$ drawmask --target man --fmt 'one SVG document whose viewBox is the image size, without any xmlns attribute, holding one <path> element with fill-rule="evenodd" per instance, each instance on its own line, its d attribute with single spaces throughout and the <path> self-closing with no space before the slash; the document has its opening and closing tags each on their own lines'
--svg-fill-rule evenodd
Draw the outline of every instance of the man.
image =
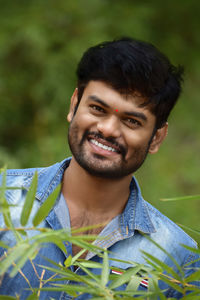
<svg viewBox="0 0 200 300">
<path fill-rule="evenodd" d="M 91 48 L 84 54 L 78 66 L 77 73 L 78 78 L 77 87 L 72 95 L 70 110 L 67 118 L 70 123 L 68 138 L 72 157 L 47 168 L 20 170 L 8 170 L 7 175 L 7 186 L 22 186 L 28 189 L 36 169 L 38 173 L 38 188 L 34 205 L 36 210 L 60 183 L 62 183 L 62 191 L 56 204 L 42 225 L 53 229 L 68 228 L 78 228 L 98 224 L 107 224 L 103 228 L 91 229 L 88 233 L 104 236 L 96 244 L 111 251 L 111 256 L 123 260 L 145 263 L 141 250 L 147 251 L 177 271 L 173 261 L 164 251 L 169 253 L 182 267 L 198 258 L 194 253 L 182 247 L 181 243 L 191 247 L 196 247 L 195 242 L 175 224 L 159 212 L 142 198 L 138 184 L 132 175 L 143 163 L 148 153 L 155 154 L 166 137 L 168 126 L 167 119 L 180 94 L 182 77 L 182 69 L 172 65 L 166 57 L 150 44 L 132 39 L 127 38 L 110 42 L 106 42 Z M 20 294 L 22 299 L 26 299 L 29 294 L 27 282 L 20 273 L 12 280 L 5 273 L 0 290 L 0 293 L 11 295 Z M 46 256 L 56 262 L 64 262 L 66 255 L 53 244 L 49 244 L 35 259 L 35 265 L 43 265 L 42 256 Z M 22 206 L 26 192 L 18 190 L 7 195 L 8 201 Z M 28 262 L 22 270 L 34 287 L 39 287 L 39 282 Z M 164 290 L 167 297 L 181 298 L 181 294 L 161 281 L 160 288 Z M 49 299 L 54 296 L 58 299 L 71 299 L 63 293 L 41 292 L 41 299 Z M 67 251 L 74 256 L 80 249 L 67 243 Z M 87 253 L 86 259 L 102 262 L 101 258 L 91 253 Z M 127 265 L 121 262 L 112 261 L 111 266 L 126 269 Z M 195 272 L 195 263 L 185 270 L 185 276 Z M 9 233 L 4 234 L 2 239 L 5 243 L 9 238 Z M 82 295 L 79 299 L 88 299 L 90 295 Z M 15 223 L 18 224 L 18 218 L 15 213 Z M 155 244 L 159 244 L 164 250 L 159 249 Z M 81 269 L 76 269 L 77 274 L 81 274 Z M 0 225 L 4 226 L 2 218 Z M 151 242 L 149 236 L 155 243 Z"/>
</svg>

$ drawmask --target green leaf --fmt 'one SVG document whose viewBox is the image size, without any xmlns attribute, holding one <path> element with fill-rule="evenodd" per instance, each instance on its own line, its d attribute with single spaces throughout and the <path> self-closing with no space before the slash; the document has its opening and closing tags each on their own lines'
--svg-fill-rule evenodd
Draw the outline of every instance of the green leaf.
<svg viewBox="0 0 200 300">
<path fill-rule="evenodd" d="M 165 270 L 166 270 L 168 274 L 170 274 L 175 278 L 181 282 L 182 280 L 182 278 L 176 273 L 172 267 L 170 267 L 166 264 L 157 258 L 150 254 L 144 251 L 140 251 L 143 253 L 144 253 L 146 257 L 147 257 L 154 262 L 160 266 Z"/>
<path fill-rule="evenodd" d="M 35 216 L 34 217 L 33 221 L 33 225 L 36 226 L 40 224 L 43 221 L 50 211 L 55 203 L 56 200 L 60 192 L 61 185 L 59 184 L 56 189 L 55 189 L 41 206 L 38 210 Z"/>
<path fill-rule="evenodd" d="M 38 175 L 37 171 L 36 171 L 33 178 L 29 189 L 25 200 L 21 214 L 21 216 L 20 221 L 22 226 L 25 226 L 27 224 L 29 217 L 30 216 L 33 205 L 35 198 L 35 196 L 37 188 Z"/>
<path fill-rule="evenodd" d="M 27 261 L 28 259 L 32 258 L 33 255 L 35 255 L 35 251 L 36 251 L 38 246 L 35 244 L 31 244 L 33 245 L 29 245 L 28 244 L 29 248 L 21 254 L 21 256 L 16 263 L 16 267 L 15 265 L 14 267 L 10 274 L 11 277 L 14 277 L 17 273 L 24 265 Z"/>
<path fill-rule="evenodd" d="M 37 292 L 35 292 L 32 294 L 27 298 L 25 299 L 28 300 L 37 300 L 40 298 L 37 296 Z"/>
<path fill-rule="evenodd" d="M 137 294 L 137 299 L 141 299 L 144 300 L 148 299 L 148 300 L 152 298 L 147 298 L 148 296 L 151 297 L 154 295 L 156 295 L 156 293 L 145 291 L 147 290 L 143 291 L 141 290 L 135 291 L 131 291 L 132 290 L 128 291 L 114 291 L 115 295 L 120 295 L 132 297 L 130 299 L 133 299 L 133 296 L 136 296 Z M 123 298 L 125 299 L 129 299 L 130 298 Z"/>
<path fill-rule="evenodd" d="M 6 169 L 3 169 L 2 174 L 2 182 L 0 192 L 0 203 L 2 203 L 3 205 L 5 197 L 6 185 Z"/>
<path fill-rule="evenodd" d="M 12 230 L 14 234 L 17 241 L 21 241 L 21 237 L 17 231 L 16 231 L 14 226 L 13 225 L 11 218 L 10 210 L 10 206 L 7 201 L 5 197 L 6 185 L 6 169 L 4 173 L 3 171 L 2 180 L 2 184 L 0 192 L 0 205 L 4 206 L 3 207 L 3 211 L 2 212 L 4 220 L 5 225 Z"/>
<path fill-rule="evenodd" d="M 0 242 L 0 247 L 7 249 L 10 247 L 1 241 Z"/>
<path fill-rule="evenodd" d="M 200 249 L 199 249 L 192 247 L 182 244 L 180 245 L 182 246 L 190 251 L 194 253 L 200 254 Z"/>
<path fill-rule="evenodd" d="M 92 297 L 92 300 L 102 300 L 106 298 L 98 297 Z M 121 298 L 120 297 L 120 299 L 121 299 Z"/>
<path fill-rule="evenodd" d="M 73 292 L 79 292 L 88 293 L 88 292 L 96 294 L 96 290 L 94 287 L 93 291 L 91 287 L 89 291 L 87 286 L 86 286 L 70 284 L 66 284 L 62 285 L 61 284 L 54 287 L 49 287 L 38 289 L 35 290 L 48 291 L 63 291 L 68 293 Z"/>
<path fill-rule="evenodd" d="M 166 283 L 174 289 L 180 292 L 181 293 L 185 292 L 184 291 L 184 288 L 182 287 L 180 282 L 177 282 L 172 276 L 171 278 L 166 276 L 165 274 L 160 274 L 160 279 Z"/>
<path fill-rule="evenodd" d="M 55 266 L 60 269 L 65 269 L 64 266 L 63 267 L 60 263 L 56 263 L 55 261 L 48 258 L 42 255 L 41 256 L 42 258 L 51 264 Z"/>
<path fill-rule="evenodd" d="M 116 275 L 116 280 L 113 280 L 109 286 L 110 289 L 114 289 L 124 284 L 125 283 L 130 281 L 133 275 L 135 275 L 140 270 L 140 266 L 134 268 L 130 268 L 121 275 Z"/>
<path fill-rule="evenodd" d="M 151 262 L 153 261 L 151 260 L 146 257 L 145 256 L 145 261 L 148 265 L 152 267 L 152 270 L 149 272 L 152 273 L 153 271 L 154 270 L 157 272 L 162 273 L 163 272 L 163 268 L 155 263 Z"/>
<path fill-rule="evenodd" d="M 67 276 L 68 280 L 72 280 L 80 283 L 84 283 L 90 286 L 94 285 L 94 281 L 93 281 L 89 279 L 84 275 L 79 275 L 71 271 L 70 269 L 59 266 L 59 268 L 58 269 L 42 265 L 38 265 L 42 268 L 48 270 L 65 278 L 66 278 Z"/>
<path fill-rule="evenodd" d="M 0 275 L 4 274 L 13 263 L 14 262 L 22 256 L 25 255 L 26 252 L 29 246 L 29 245 L 24 243 L 22 244 L 17 244 L 12 250 L 12 252 L 7 255 L 4 259 L 0 261 Z"/>
<path fill-rule="evenodd" d="M 189 227 L 178 223 L 178 225 L 184 229 L 194 233 L 200 235 L 200 231 L 198 230 L 193 229 Z"/>
<path fill-rule="evenodd" d="M 25 188 L 21 187 L 7 186 L 5 187 L 7 188 L 1 187 L 0 186 L 0 191 L 11 190 L 25 190 Z"/>
<path fill-rule="evenodd" d="M 14 300 L 12 299 L 16 300 L 16 298 L 11 296 L 8 296 L 0 295 L 0 300 Z"/>
<path fill-rule="evenodd" d="M 147 239 L 152 243 L 159 249 L 168 256 L 177 268 L 180 273 L 182 277 L 184 277 L 184 273 L 182 268 L 181 267 L 170 253 L 169 253 L 162 247 L 156 242 L 147 235 L 146 234 L 144 235 L 146 239 Z M 180 280 L 181 281 L 180 275 L 178 278 L 177 276 L 177 280 Z M 141 251 L 141 252 L 145 253 L 142 251 Z M 157 261 L 155 260 L 154 260 L 155 262 Z M 159 262 L 158 265 L 160 265 Z M 151 260 L 153 260 L 152 258 Z"/>
<path fill-rule="evenodd" d="M 43 265 L 37 265 L 40 267 L 47 270 L 51 271 L 53 273 L 58 274 L 62 277 L 66 277 L 69 279 L 67 280 L 72 280 L 72 278 L 75 282 L 76 279 L 81 282 L 80 277 L 80 276 L 75 273 L 73 273 L 70 269 L 66 268 L 65 269 L 61 266 L 59 264 L 58 268 L 50 267 Z M 46 259 L 47 261 L 49 260 L 47 259 Z M 83 277 L 82 275 L 81 279 Z"/>
<path fill-rule="evenodd" d="M 187 277 L 186 276 L 185 280 L 187 283 L 198 280 L 199 282 L 200 278 L 200 269 L 198 269 L 198 270 Z"/>
<path fill-rule="evenodd" d="M 196 286 L 196 290 L 192 292 L 187 295 L 187 299 L 192 300 L 196 300 L 199 298 L 196 297 L 197 295 L 200 296 L 200 289 L 197 287 Z"/>
<path fill-rule="evenodd" d="M 88 268 L 102 268 L 102 264 L 91 260 L 83 260 L 85 259 L 81 260 L 81 259 L 78 261 L 81 266 Z M 73 261 L 73 258 L 72 259 Z"/>
<path fill-rule="evenodd" d="M 103 263 L 101 277 L 101 284 L 102 286 L 106 286 L 107 282 L 108 282 L 109 276 L 110 271 L 109 266 L 108 254 L 107 251 L 104 251 L 103 258 Z"/>
<path fill-rule="evenodd" d="M 141 277 L 133 275 L 131 275 L 131 278 L 126 288 L 126 291 L 131 291 L 129 290 L 133 291 L 136 291 L 138 288 L 142 279 Z"/>
<path fill-rule="evenodd" d="M 167 299 L 164 294 L 164 291 L 163 290 L 161 291 L 158 285 L 158 278 L 157 276 L 153 276 L 148 279 L 148 292 L 152 292 L 156 293 L 152 295 L 151 300 L 157 300 L 159 295 L 159 299 L 163 300 Z"/>
<path fill-rule="evenodd" d="M 70 254 L 64 262 L 65 267 L 69 268 L 67 267 L 71 266 L 72 258 L 72 257 Z"/>
<path fill-rule="evenodd" d="M 62 241 L 59 237 L 55 235 L 55 232 L 51 233 L 53 234 L 49 233 L 45 234 L 45 233 L 38 235 L 38 239 L 36 235 L 34 238 L 35 238 L 35 241 L 38 245 L 44 243 L 52 243 L 56 244 L 58 248 L 60 248 L 65 254 L 67 251 Z"/>
<path fill-rule="evenodd" d="M 5 196 L 6 186 L 6 169 L 4 173 L 3 171 L 2 180 L 2 190 L 0 192 L 0 202 L 4 207 L 3 214 L 5 225 L 8 227 L 12 227 L 12 223 L 10 214 L 9 205 L 6 200 Z"/>
<path fill-rule="evenodd" d="M 185 200 L 200 200 L 200 195 L 194 195 L 190 196 L 185 196 L 179 197 L 167 198 L 159 199 L 162 201 L 177 201 L 182 200 L 180 201 Z"/>
<path fill-rule="evenodd" d="M 87 274 L 88 274 L 90 278 L 92 278 L 95 282 L 100 283 L 99 276 L 94 274 L 95 273 L 93 273 L 88 269 L 84 267 L 80 264 L 78 264 L 81 269 Z M 90 280 L 89 282 L 91 282 Z"/>
<path fill-rule="evenodd" d="M 81 255 L 85 253 L 86 249 L 84 249 L 80 250 L 75 256 L 74 255 L 71 261 L 71 264 L 73 264 L 77 261 L 75 260 L 79 260 L 78 259 Z"/>
<path fill-rule="evenodd" d="M 152 268 L 150 268 L 150 267 L 143 264 L 140 264 L 136 262 L 123 260 L 122 259 L 118 259 L 111 257 L 109 259 L 116 262 L 121 262 L 125 264 L 127 264 L 128 267 L 133 267 L 140 266 L 141 270 L 143 270 L 148 273 L 149 270 L 152 270 Z M 111 253 L 112 255 L 112 252 Z"/>
<path fill-rule="evenodd" d="M 80 237 L 76 236 L 78 237 L 69 237 L 68 241 L 69 241 L 74 244 L 91 252 L 94 253 L 100 257 L 102 257 L 103 256 L 101 252 L 102 252 L 102 248 L 93 244 L 91 244 L 87 242 L 83 241 L 84 237 L 80 239 Z"/>
<path fill-rule="evenodd" d="M 107 225 L 107 223 L 102 223 L 104 224 L 99 224 L 91 225 L 87 226 L 74 229 L 71 230 L 72 235 L 79 233 L 83 233 L 92 229 L 94 229 L 102 227 L 103 225 Z M 98 237 L 99 240 L 103 239 L 103 237 L 97 235 L 93 235 L 93 237 Z"/>
<path fill-rule="evenodd" d="M 17 205 L 8 204 L 7 202 L 2 203 L 4 204 L 0 203 L 0 212 L 5 213 L 9 213 L 10 207 L 17 207 Z"/>
<path fill-rule="evenodd" d="M 25 237 L 29 236 L 28 235 L 26 231 L 21 229 L 17 230 L 19 231 L 19 233 Z"/>
</svg>

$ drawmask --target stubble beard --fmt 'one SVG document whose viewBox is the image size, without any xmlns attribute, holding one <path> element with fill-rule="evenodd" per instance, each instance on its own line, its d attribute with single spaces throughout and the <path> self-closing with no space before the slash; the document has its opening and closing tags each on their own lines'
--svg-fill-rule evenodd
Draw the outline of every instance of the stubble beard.
<svg viewBox="0 0 200 300">
<path fill-rule="evenodd" d="M 118 160 L 111 162 L 108 158 L 98 154 L 94 153 L 88 153 L 85 149 L 85 143 L 87 143 L 87 138 L 89 134 L 91 135 L 90 131 L 86 131 L 83 135 L 81 140 L 79 141 L 78 137 L 79 127 L 73 120 L 70 124 L 68 132 L 68 141 L 71 152 L 78 164 L 87 172 L 92 176 L 110 179 L 119 179 L 129 175 L 137 171 L 146 159 L 152 138 L 145 147 L 140 147 L 136 148 L 132 156 L 133 157 L 131 162 L 129 161 L 127 162 L 125 158 L 125 153 L 118 154 L 119 158 Z M 99 133 L 96 134 L 99 135 Z"/>
</svg>

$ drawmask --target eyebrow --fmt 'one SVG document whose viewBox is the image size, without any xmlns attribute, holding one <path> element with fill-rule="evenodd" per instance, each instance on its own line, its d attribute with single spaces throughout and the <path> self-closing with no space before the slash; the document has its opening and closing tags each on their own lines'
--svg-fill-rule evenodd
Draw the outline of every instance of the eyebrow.
<svg viewBox="0 0 200 300">
<path fill-rule="evenodd" d="M 91 100 L 92 100 L 106 107 L 106 108 L 110 108 L 110 106 L 102 100 L 97 97 L 98 96 L 92 95 L 87 98 Z"/>
<path fill-rule="evenodd" d="M 147 120 L 147 119 L 146 115 L 140 112 L 132 111 L 125 111 L 124 114 L 131 117 L 132 115 L 132 117 L 136 117 L 141 119 L 146 122 Z M 96 96 L 94 95 L 90 95 L 88 98 L 88 99 L 96 102 L 107 108 L 110 108 L 110 106 L 105 102 Z"/>
<path fill-rule="evenodd" d="M 137 112 L 133 111 L 131 112 L 123 112 L 128 116 L 130 116 L 139 118 L 146 122 L 147 120 L 147 119 L 146 115 L 140 112 Z"/>
</svg>

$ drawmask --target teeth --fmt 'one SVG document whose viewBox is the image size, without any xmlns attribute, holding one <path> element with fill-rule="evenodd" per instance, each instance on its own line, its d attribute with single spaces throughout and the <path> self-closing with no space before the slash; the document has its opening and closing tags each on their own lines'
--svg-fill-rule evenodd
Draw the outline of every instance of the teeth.
<svg viewBox="0 0 200 300">
<path fill-rule="evenodd" d="M 91 139 L 90 142 L 103 149 L 114 152 L 118 152 L 114 149 L 115 148 L 109 147 L 100 143 L 93 139 Z"/>
</svg>

